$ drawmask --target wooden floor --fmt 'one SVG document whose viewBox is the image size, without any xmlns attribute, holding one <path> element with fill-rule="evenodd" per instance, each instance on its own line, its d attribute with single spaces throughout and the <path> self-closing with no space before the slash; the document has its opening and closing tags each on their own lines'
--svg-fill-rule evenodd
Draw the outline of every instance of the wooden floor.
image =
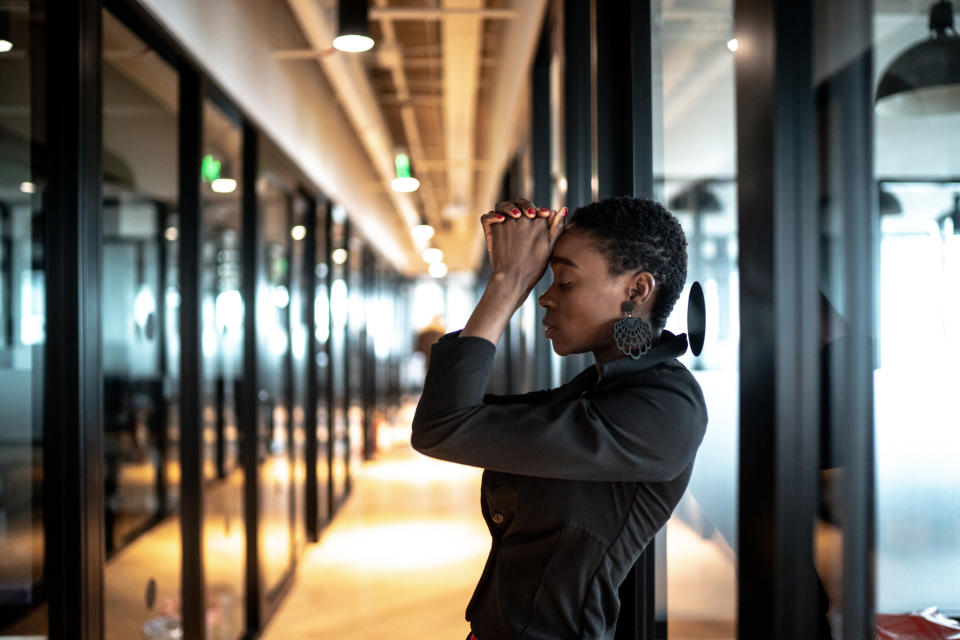
<svg viewBox="0 0 960 640">
<path fill-rule="evenodd" d="M 462 640 L 470 629 L 462 616 L 489 549 L 490 539 L 479 510 L 480 470 L 427 459 L 403 445 L 358 469 L 352 496 L 316 545 L 309 545 L 298 567 L 296 582 L 261 636 L 267 640 L 317 639 L 356 640 Z M 716 541 L 703 539 L 676 518 L 669 525 L 668 561 L 672 566 L 668 582 L 670 640 L 730 640 L 736 636 L 735 581 L 732 553 L 723 553 Z"/>
<path fill-rule="evenodd" d="M 296 582 L 261 637 L 267 640 L 320 639 L 354 640 L 384 638 L 394 640 L 463 639 L 469 630 L 463 614 L 489 549 L 490 539 L 479 510 L 480 470 L 427 459 L 404 446 L 361 467 L 351 496 L 317 545 L 310 545 L 299 564 Z"/>
</svg>

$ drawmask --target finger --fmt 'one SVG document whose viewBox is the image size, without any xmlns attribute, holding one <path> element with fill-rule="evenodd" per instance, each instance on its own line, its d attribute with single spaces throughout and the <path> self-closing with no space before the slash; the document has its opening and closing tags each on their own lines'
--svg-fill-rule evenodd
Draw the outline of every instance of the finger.
<svg viewBox="0 0 960 640">
<path fill-rule="evenodd" d="M 500 223 L 506 221 L 506 215 L 492 211 L 481 216 L 481 222 L 484 227 L 488 227 L 490 225 Z"/>
<path fill-rule="evenodd" d="M 536 209 L 536 213 L 538 217 L 549 218 L 552 212 L 547 208 L 541 207 Z"/>
<path fill-rule="evenodd" d="M 549 235 L 551 242 L 555 242 L 556 240 L 562 233 L 565 228 L 565 223 L 567 212 L 567 208 L 565 207 L 559 211 L 555 212 L 549 220 Z"/>
<path fill-rule="evenodd" d="M 536 210 L 533 203 L 529 199 L 525 198 L 518 198 L 514 200 L 514 204 L 529 218 L 532 219 L 536 217 Z"/>
<path fill-rule="evenodd" d="M 521 211 L 514 202 L 507 201 L 498 203 L 495 208 L 496 212 L 515 218 L 519 218 L 523 215 Z"/>
</svg>

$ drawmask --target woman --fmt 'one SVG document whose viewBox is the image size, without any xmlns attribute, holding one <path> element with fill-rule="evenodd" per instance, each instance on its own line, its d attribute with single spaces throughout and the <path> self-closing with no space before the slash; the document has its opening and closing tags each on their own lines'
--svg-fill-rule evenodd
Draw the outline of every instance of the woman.
<svg viewBox="0 0 960 640">
<path fill-rule="evenodd" d="M 528 200 L 501 203 L 482 218 L 493 274 L 465 329 L 445 336 L 434 346 L 422 396 L 413 423 L 412 445 L 432 457 L 483 468 L 481 509 L 493 539 L 490 555 L 466 612 L 474 637 L 480 640 L 588 638 L 613 639 L 619 608 L 618 587 L 646 545 L 665 523 L 686 488 L 708 418 L 699 384 L 677 359 L 687 348 L 687 340 L 662 329 L 686 279 L 686 242 L 678 221 L 660 205 L 643 199 L 614 198 L 578 209 L 565 226 L 566 214 L 535 207 Z M 496 345 L 508 321 L 550 264 L 554 282 L 538 301 L 545 310 L 545 334 L 558 354 L 593 352 L 596 363 L 559 388 L 512 396 L 485 396 Z"/>
</svg>

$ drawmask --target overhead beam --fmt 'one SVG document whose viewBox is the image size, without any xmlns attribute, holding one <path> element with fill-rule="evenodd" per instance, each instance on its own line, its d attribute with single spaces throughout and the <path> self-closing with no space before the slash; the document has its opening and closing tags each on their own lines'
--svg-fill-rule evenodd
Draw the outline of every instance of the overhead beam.
<svg viewBox="0 0 960 640">
<path fill-rule="evenodd" d="M 491 9 L 480 6 L 474 7 L 446 6 L 440 7 L 372 7 L 368 11 L 370 19 L 387 20 L 441 20 L 449 18 L 488 19 L 501 20 L 508 20 L 516 17 L 517 12 L 512 9 Z"/>
</svg>

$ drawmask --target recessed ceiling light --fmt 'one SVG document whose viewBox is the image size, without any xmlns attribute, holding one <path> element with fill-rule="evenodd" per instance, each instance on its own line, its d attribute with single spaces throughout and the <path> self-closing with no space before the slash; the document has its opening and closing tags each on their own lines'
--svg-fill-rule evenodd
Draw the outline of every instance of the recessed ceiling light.
<svg viewBox="0 0 960 640">
<path fill-rule="evenodd" d="M 237 180 L 230 178 L 219 178 L 212 181 L 211 186 L 212 190 L 217 193 L 233 193 L 237 187 Z"/>
<path fill-rule="evenodd" d="M 33 182 L 25 181 L 20 184 L 20 191 L 27 194 L 34 194 L 36 191 L 36 186 Z"/>
<path fill-rule="evenodd" d="M 343 264 L 347 261 L 348 253 L 344 248 L 338 248 L 333 251 L 331 255 L 332 261 L 336 264 Z"/>
<path fill-rule="evenodd" d="M 428 270 L 430 275 L 435 278 L 442 278 L 446 276 L 448 272 L 448 269 L 445 263 L 441 262 L 435 262 L 430 265 Z"/>
<path fill-rule="evenodd" d="M 306 235 L 306 229 L 304 225 L 296 225 L 291 228 L 291 237 L 295 240 L 299 241 L 304 239 Z"/>
<path fill-rule="evenodd" d="M 412 234 L 417 242 L 424 243 L 434 237 L 435 231 L 432 226 L 425 224 L 417 225 L 412 228 Z"/>
<path fill-rule="evenodd" d="M 443 260 L 443 252 L 438 248 L 428 248 L 423 251 L 422 256 L 425 262 L 432 264 L 440 262 Z"/>
</svg>

